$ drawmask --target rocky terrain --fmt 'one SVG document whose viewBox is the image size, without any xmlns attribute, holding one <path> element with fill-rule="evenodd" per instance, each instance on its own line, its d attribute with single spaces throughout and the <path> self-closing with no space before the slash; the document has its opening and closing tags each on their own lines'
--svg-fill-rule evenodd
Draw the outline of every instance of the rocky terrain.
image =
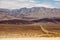
<svg viewBox="0 0 60 40">
<path fill-rule="evenodd" d="M 38 7 L 34 7 L 30 8 L 26 8 L 14 9 L 4 9 L 0 8 L 0 14 L 2 14 L 12 16 L 18 18 L 27 19 L 28 20 L 32 20 L 44 18 L 45 18 L 58 17 L 60 17 L 60 9 L 54 8 L 50 8 Z M 0 15 L 0 17 L 1 17 L 1 16 Z"/>
<path fill-rule="evenodd" d="M 51 8 L 37 7 L 33 7 L 31 8 L 27 8 L 13 9 L 4 9 L 0 8 L 0 37 L 60 37 L 60 9 L 55 8 Z"/>
</svg>

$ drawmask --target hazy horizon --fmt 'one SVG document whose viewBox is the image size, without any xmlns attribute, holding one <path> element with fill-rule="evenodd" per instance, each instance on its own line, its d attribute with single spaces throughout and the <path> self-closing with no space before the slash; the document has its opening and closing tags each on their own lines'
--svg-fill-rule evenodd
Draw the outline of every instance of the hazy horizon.
<svg viewBox="0 0 60 40">
<path fill-rule="evenodd" d="M 60 0 L 0 0 L 0 8 L 13 9 L 23 8 L 24 7 L 28 8 L 35 7 L 40 7 L 53 8 L 59 8 L 60 10 Z"/>
</svg>

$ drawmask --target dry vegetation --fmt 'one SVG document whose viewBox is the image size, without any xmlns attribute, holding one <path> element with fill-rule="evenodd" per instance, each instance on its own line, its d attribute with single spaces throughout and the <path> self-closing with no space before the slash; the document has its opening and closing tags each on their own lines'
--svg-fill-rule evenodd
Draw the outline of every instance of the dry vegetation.
<svg viewBox="0 0 60 40">
<path fill-rule="evenodd" d="M 51 23 L 53 24 L 49 23 L 48 24 L 46 23 L 40 23 L 36 24 L 30 24 L 26 25 L 28 24 L 23 25 L 19 25 L 9 24 L 0 24 L 0 37 L 60 37 L 60 33 L 59 35 L 60 30 L 59 27 L 60 29 L 60 24 L 55 24 Z M 40 26 L 41 24 L 43 28 L 44 29 L 46 29 L 44 30 L 42 30 Z M 46 30 L 49 32 L 47 34 L 45 31 Z M 53 32 L 54 32 L 54 33 L 53 34 Z M 55 34 L 55 32 L 56 32 L 56 33 Z M 57 33 L 59 34 L 56 34 Z"/>
</svg>

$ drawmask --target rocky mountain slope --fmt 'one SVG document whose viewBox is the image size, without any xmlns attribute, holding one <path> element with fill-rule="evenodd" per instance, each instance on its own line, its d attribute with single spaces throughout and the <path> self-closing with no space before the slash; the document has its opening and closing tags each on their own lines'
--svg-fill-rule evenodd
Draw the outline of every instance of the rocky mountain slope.
<svg viewBox="0 0 60 40">
<path fill-rule="evenodd" d="M 10 20 L 12 18 L 13 20 L 13 17 L 18 18 L 20 18 L 28 20 L 34 20 L 38 19 L 47 18 L 58 17 L 56 18 L 60 17 L 60 9 L 54 8 L 50 8 L 38 7 L 34 7 L 30 8 L 26 8 L 14 9 L 4 9 L 0 8 L 0 14 L 2 14 L 6 15 L 11 16 L 10 18 L 8 17 Z M 0 20 L 1 20 L 2 16 L 0 16 Z M 7 18 L 7 16 L 3 16 L 5 17 Z M 4 19 L 4 18 L 3 17 L 3 19 Z"/>
</svg>

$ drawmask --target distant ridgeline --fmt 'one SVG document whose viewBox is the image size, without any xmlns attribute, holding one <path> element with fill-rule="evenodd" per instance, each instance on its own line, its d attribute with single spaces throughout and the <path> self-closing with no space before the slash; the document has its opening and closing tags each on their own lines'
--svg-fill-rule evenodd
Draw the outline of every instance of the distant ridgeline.
<svg viewBox="0 0 60 40">
<path fill-rule="evenodd" d="M 15 9 L 8 9 L 0 8 L 0 24 L 28 24 L 37 23 L 40 22 L 38 23 L 42 22 L 46 22 L 59 23 L 60 21 L 60 9 L 54 8 L 50 8 L 38 7 L 27 8 L 23 7 L 25 8 Z M 54 18 L 53 19 L 53 17 L 54 17 Z M 18 19 L 19 19 L 19 20 L 18 21 Z"/>
</svg>

